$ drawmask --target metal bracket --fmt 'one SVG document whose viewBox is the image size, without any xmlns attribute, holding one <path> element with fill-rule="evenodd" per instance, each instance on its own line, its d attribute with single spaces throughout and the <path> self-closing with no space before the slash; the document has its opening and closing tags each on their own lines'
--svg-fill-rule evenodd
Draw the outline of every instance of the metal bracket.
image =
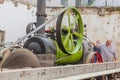
<svg viewBox="0 0 120 80">
<path fill-rule="evenodd" d="M 47 17 L 47 14 L 45 13 L 40 14 L 39 10 L 38 12 L 37 10 L 36 15 L 39 16 Z"/>
</svg>

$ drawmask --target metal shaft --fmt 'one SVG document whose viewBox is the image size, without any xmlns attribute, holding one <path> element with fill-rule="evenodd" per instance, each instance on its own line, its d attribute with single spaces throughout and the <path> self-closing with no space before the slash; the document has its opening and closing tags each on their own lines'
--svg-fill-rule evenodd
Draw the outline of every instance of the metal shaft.
<svg viewBox="0 0 120 80">
<path fill-rule="evenodd" d="M 39 26 L 45 22 L 46 14 L 46 0 L 37 0 L 37 22 L 36 26 L 38 27 Z M 44 26 L 43 28 L 38 31 L 37 30 L 37 34 L 42 35 L 44 34 L 45 28 Z"/>
</svg>

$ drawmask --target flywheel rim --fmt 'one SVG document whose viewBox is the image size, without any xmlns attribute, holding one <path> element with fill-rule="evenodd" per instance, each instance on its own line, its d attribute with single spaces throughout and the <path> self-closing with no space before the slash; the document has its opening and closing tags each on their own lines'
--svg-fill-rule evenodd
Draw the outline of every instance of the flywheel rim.
<svg viewBox="0 0 120 80">
<path fill-rule="evenodd" d="M 83 34 L 83 24 L 81 16 L 79 12 L 76 8 L 72 7 L 68 8 L 67 9 L 67 10 L 63 12 L 63 13 L 58 16 L 56 26 L 56 35 L 57 43 L 58 45 L 61 50 L 62 51 L 67 54 L 74 54 L 79 51 L 82 46 Z M 77 18 L 78 16 L 77 20 L 78 24 L 78 28 L 79 32 L 76 31 L 71 30 L 73 29 L 69 29 L 65 28 L 69 31 L 68 35 L 73 36 L 73 34 L 76 36 L 79 37 L 77 42 L 75 46 L 75 49 L 74 47 L 72 51 L 67 51 L 66 47 L 65 49 L 65 44 L 62 42 L 64 42 L 62 38 L 62 30 L 61 32 L 62 28 L 61 30 L 62 27 L 61 26 L 64 15 L 68 10 L 72 10 L 73 12 L 76 16 Z M 70 22 L 70 15 L 68 15 L 69 21 L 67 22 Z M 75 40 L 74 39 L 72 36 L 71 41 Z M 71 23 L 69 25 L 71 28 Z M 74 42 L 70 42 L 73 43 L 74 43 Z M 68 37 L 67 35 L 66 37 Z M 72 32 L 73 31 L 73 33 Z M 73 38 L 73 40 L 72 39 Z"/>
</svg>

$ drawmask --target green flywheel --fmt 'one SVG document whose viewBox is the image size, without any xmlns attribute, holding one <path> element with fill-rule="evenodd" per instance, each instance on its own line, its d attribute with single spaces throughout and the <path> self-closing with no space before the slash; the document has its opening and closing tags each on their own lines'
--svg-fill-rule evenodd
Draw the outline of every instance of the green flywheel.
<svg viewBox="0 0 120 80">
<path fill-rule="evenodd" d="M 83 24 L 81 16 L 79 10 L 77 10 L 77 9 L 73 7 L 70 7 L 66 9 L 63 13 L 58 16 L 56 26 L 56 37 L 58 46 L 61 50 L 63 53 L 69 54 L 73 54 L 77 53 L 80 49 L 82 44 L 83 36 Z"/>
</svg>

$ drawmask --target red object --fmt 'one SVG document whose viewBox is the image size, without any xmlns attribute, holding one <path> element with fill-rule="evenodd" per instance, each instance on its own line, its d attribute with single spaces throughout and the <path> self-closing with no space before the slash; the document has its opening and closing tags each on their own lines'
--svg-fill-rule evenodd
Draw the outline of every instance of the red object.
<svg viewBox="0 0 120 80">
<path fill-rule="evenodd" d="M 99 52 L 95 52 L 94 56 L 91 58 L 91 63 L 102 63 L 103 61 L 101 54 Z M 96 59 L 96 60 L 95 61 L 95 59 Z"/>
<path fill-rule="evenodd" d="M 50 31 L 50 29 L 44 31 L 47 33 L 51 32 Z"/>
</svg>

